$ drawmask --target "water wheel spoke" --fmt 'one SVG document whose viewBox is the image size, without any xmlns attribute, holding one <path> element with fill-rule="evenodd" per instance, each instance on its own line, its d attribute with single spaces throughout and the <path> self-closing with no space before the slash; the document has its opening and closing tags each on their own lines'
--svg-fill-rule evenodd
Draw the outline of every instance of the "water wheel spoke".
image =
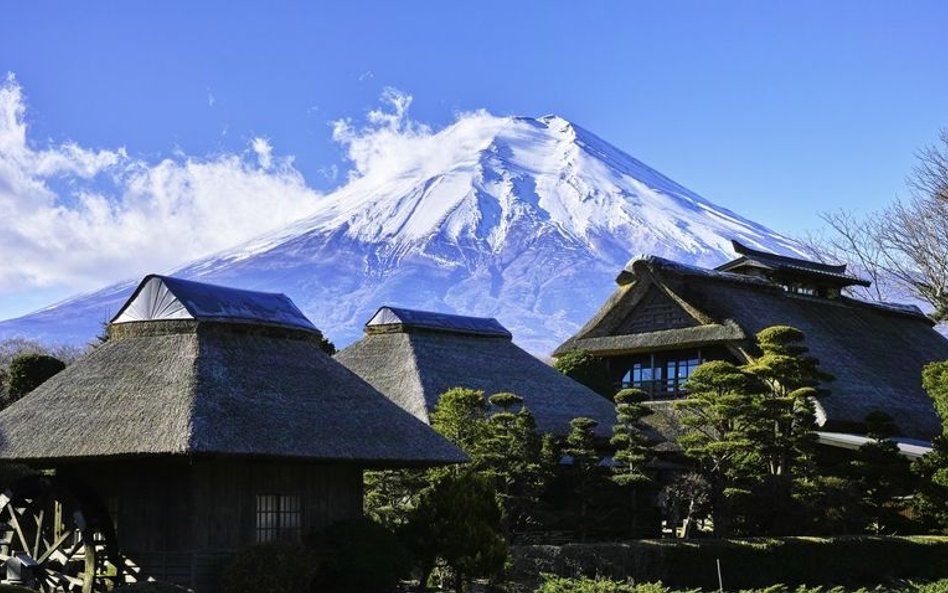
<svg viewBox="0 0 948 593">
<path fill-rule="evenodd" d="M 43 533 L 45 509 L 41 508 L 36 516 L 36 528 L 34 546 L 33 545 L 31 556 L 36 559 L 40 554 L 40 544 L 45 542 L 43 537 Z"/>
<path fill-rule="evenodd" d="M 31 586 L 50 593 L 93 593 L 94 587 L 114 585 L 121 580 L 125 568 L 122 556 L 110 557 L 109 550 L 116 549 L 107 514 L 102 513 L 88 497 L 75 495 L 72 482 L 55 475 L 31 475 L 17 482 L 6 492 L 0 492 L 0 527 L 4 532 L 0 537 L 0 563 L 15 555 L 28 556 L 38 564 L 39 571 L 30 582 Z M 106 526 L 104 533 L 100 533 L 102 524 Z"/>
<path fill-rule="evenodd" d="M 60 547 L 71 534 L 70 532 L 64 532 L 52 544 L 37 560 L 38 563 L 43 564 L 56 552 L 63 553 L 59 551 Z"/>
<path fill-rule="evenodd" d="M 16 510 L 11 507 L 10 510 L 10 519 L 9 523 L 13 528 L 18 538 L 23 550 L 26 551 L 30 549 L 19 520 L 18 521 Z"/>
</svg>

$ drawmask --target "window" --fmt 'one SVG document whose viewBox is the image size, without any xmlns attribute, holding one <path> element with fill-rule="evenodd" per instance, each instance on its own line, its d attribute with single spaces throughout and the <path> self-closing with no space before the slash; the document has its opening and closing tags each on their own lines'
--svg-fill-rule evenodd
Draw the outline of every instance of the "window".
<svg viewBox="0 0 948 593">
<path fill-rule="evenodd" d="M 687 380 L 698 366 L 704 362 L 699 351 L 687 352 L 688 351 L 651 354 L 639 361 L 635 361 L 622 378 L 621 387 L 641 389 L 650 395 L 651 399 L 670 399 L 683 396 L 687 393 L 684 387 Z"/>
<path fill-rule="evenodd" d="M 256 518 L 255 541 L 261 543 L 278 541 L 285 542 L 300 542 L 301 522 L 301 507 L 300 496 L 295 494 L 261 494 L 256 496 Z"/>
</svg>

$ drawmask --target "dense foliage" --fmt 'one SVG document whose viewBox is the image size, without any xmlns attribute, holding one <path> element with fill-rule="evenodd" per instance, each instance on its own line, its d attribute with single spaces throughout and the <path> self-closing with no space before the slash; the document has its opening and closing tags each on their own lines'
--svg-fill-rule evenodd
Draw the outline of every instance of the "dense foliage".
<svg viewBox="0 0 948 593">
<path fill-rule="evenodd" d="M 688 398 L 676 403 L 685 431 L 679 439 L 684 453 L 695 461 L 696 468 L 709 484 L 715 534 L 786 534 L 798 532 L 807 513 L 806 506 L 819 492 L 815 459 L 815 400 L 828 394 L 819 387 L 832 378 L 820 370 L 818 361 L 809 355 L 802 332 L 786 325 L 763 329 L 756 337 L 760 355 L 742 366 L 719 360 L 704 363 L 695 370 L 687 382 Z"/>
<path fill-rule="evenodd" d="M 569 578 L 552 575 L 544 575 L 543 583 L 534 593 L 700 593 L 702 589 L 675 589 L 665 586 L 660 582 L 638 583 L 631 581 L 584 577 Z M 811 586 L 801 585 L 793 587 L 778 583 L 763 587 L 748 589 L 744 589 L 739 593 L 943 593 L 948 590 L 948 578 L 926 583 L 918 583 L 907 581 L 871 587 L 848 588 L 840 586 L 828 587 L 819 585 Z"/>
<path fill-rule="evenodd" d="M 942 533 L 948 533 L 948 361 L 928 364 L 924 369 L 922 381 L 924 387 L 931 397 L 942 425 L 942 432 L 933 439 L 933 451 L 914 462 L 912 469 L 918 478 L 918 490 L 914 498 L 914 506 L 916 511 L 929 527 Z"/>
<path fill-rule="evenodd" d="M 318 556 L 315 550 L 310 547 L 296 544 L 270 543 L 250 546 L 241 550 L 225 568 L 222 575 L 222 593 L 259 593 L 264 590 L 270 593 L 296 593 L 309 590 L 318 569 Z"/>
<path fill-rule="evenodd" d="M 554 362 L 554 366 L 557 370 L 605 397 L 610 398 L 614 395 L 614 389 L 611 382 L 607 380 L 608 375 L 605 371 L 605 365 L 602 359 L 584 350 L 572 350 L 558 356 Z"/>
<path fill-rule="evenodd" d="M 61 360 L 45 354 L 27 353 L 15 356 L 11 361 L 6 374 L 6 399 L 11 403 L 16 401 L 65 368 L 65 364 Z"/>
<path fill-rule="evenodd" d="M 388 593 L 395 590 L 400 580 L 409 576 L 411 559 L 408 552 L 394 534 L 379 524 L 367 519 L 355 519 L 336 523 L 315 537 L 314 545 L 319 559 L 319 569 L 315 576 L 313 589 L 327 593 L 346 593 L 357 591 L 364 593 Z"/>
<path fill-rule="evenodd" d="M 710 592 L 718 589 L 717 560 L 721 563 L 722 578 L 725 591 L 737 591 L 782 583 L 793 589 L 801 585 L 831 587 L 868 587 L 905 580 L 924 581 L 944 578 L 948 573 L 948 538 L 926 536 L 904 537 L 859 536 L 830 538 L 802 537 L 738 539 L 672 540 L 654 540 L 611 543 L 521 547 L 514 549 L 510 581 L 524 584 L 527 590 L 536 586 L 538 574 L 547 573 L 567 577 L 585 576 L 625 580 L 632 576 L 640 583 L 660 581 L 675 589 L 701 588 Z"/>
</svg>

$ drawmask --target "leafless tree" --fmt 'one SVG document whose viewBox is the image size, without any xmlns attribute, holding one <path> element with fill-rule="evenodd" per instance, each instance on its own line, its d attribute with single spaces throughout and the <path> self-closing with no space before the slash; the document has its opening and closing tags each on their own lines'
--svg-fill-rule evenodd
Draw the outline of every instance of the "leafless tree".
<svg viewBox="0 0 948 593">
<path fill-rule="evenodd" d="M 812 248 L 851 264 L 856 272 L 869 277 L 873 284 L 866 296 L 874 300 L 913 297 L 929 304 L 933 308 L 932 318 L 942 322 L 948 321 L 948 129 L 941 131 L 939 144 L 922 149 L 916 154 L 918 163 L 907 180 L 910 195 L 877 212 L 861 217 L 852 212 L 836 212 L 821 215 L 829 228 L 829 235 L 811 235 L 807 239 Z"/>
</svg>

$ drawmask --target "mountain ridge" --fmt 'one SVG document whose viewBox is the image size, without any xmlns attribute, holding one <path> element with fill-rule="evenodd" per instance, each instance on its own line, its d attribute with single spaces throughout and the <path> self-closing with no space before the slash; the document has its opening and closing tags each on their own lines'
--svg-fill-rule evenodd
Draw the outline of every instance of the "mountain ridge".
<svg viewBox="0 0 948 593">
<path fill-rule="evenodd" d="M 707 267 L 729 259 L 731 239 L 770 251 L 792 255 L 804 253 L 794 241 L 711 202 L 617 148 L 595 134 L 560 117 L 499 117 L 479 112 L 425 138 L 436 151 L 390 156 L 384 168 L 357 175 L 322 200 L 315 213 L 286 227 L 176 269 L 174 275 L 238 287 L 287 293 L 326 335 L 341 346 L 358 338 L 362 325 L 379 306 L 392 305 L 498 318 L 514 333 L 515 340 L 533 353 L 546 354 L 579 327 L 612 291 L 615 274 L 634 254 L 649 253 Z M 130 280 L 0 324 L 0 336 L 25 335 L 53 341 L 91 340 L 109 310 L 114 313 L 136 281 Z"/>
</svg>

